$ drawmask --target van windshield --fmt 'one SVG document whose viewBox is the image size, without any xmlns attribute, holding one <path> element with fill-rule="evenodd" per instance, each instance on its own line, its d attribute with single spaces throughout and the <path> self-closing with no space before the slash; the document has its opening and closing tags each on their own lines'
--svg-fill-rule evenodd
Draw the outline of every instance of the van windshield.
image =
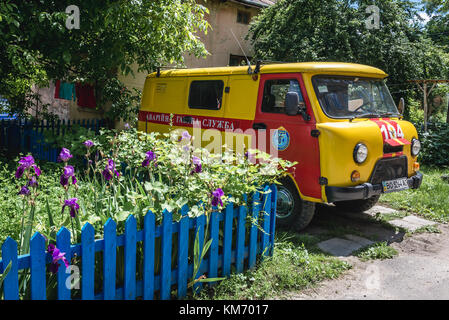
<svg viewBox="0 0 449 320">
<path fill-rule="evenodd" d="M 399 116 L 399 113 L 396 107 L 389 91 L 383 80 L 377 79 L 350 77 L 324 76 L 314 76 L 313 83 L 316 94 L 320 104 L 325 114 L 332 118 L 363 118 Z"/>
</svg>

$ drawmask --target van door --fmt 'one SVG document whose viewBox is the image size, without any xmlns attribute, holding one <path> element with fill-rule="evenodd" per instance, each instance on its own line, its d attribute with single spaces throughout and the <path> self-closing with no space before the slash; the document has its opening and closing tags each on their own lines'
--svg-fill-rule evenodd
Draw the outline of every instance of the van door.
<svg viewBox="0 0 449 320">
<path fill-rule="evenodd" d="M 258 130 L 266 130 L 266 150 L 270 153 L 270 149 L 278 153 L 278 157 L 291 161 L 296 161 L 298 163 L 292 173 L 297 184 L 302 198 L 309 201 L 316 201 L 321 200 L 320 171 L 320 160 L 318 138 L 312 136 L 312 130 L 316 130 L 316 121 L 307 95 L 302 76 L 300 73 L 284 73 L 280 74 L 261 74 L 255 119 L 252 125 L 253 129 Z M 290 116 L 285 113 L 285 100 L 287 92 L 298 92 L 300 99 L 300 104 L 304 105 L 307 109 L 307 114 L 310 115 L 310 121 L 306 121 L 301 115 Z"/>
</svg>

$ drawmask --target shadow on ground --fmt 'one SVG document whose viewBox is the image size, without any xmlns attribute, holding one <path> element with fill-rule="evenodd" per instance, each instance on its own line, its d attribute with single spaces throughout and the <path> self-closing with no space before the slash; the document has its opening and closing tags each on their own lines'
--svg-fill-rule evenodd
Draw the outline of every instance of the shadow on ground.
<svg viewBox="0 0 449 320">
<path fill-rule="evenodd" d="M 354 213 L 342 211 L 332 205 L 318 205 L 315 216 L 310 225 L 298 234 L 305 235 L 316 236 L 323 240 L 335 237 L 341 237 L 349 234 L 365 238 L 375 242 L 386 242 L 389 244 L 396 242 L 400 242 L 404 240 L 405 231 L 383 222 L 377 220 L 373 217 L 365 213 Z"/>
</svg>

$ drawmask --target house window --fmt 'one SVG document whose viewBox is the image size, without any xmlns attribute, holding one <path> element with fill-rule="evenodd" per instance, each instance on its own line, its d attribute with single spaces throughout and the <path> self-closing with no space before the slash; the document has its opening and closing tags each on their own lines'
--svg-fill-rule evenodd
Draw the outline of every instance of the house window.
<svg viewBox="0 0 449 320">
<path fill-rule="evenodd" d="M 285 113 L 285 103 L 287 92 L 294 92 L 298 93 L 299 97 L 300 105 L 304 106 L 304 101 L 298 81 L 295 79 L 278 79 L 274 80 L 267 80 L 264 85 L 264 94 L 262 104 L 262 112 L 273 113 Z"/>
<path fill-rule="evenodd" d="M 246 58 L 244 56 L 234 55 L 231 54 L 230 57 L 229 62 L 229 66 L 246 66 L 247 64 Z M 251 61 L 252 59 L 252 57 L 248 57 L 248 60 Z"/>
<path fill-rule="evenodd" d="M 224 82 L 220 80 L 202 80 L 200 81 L 192 81 L 189 94 L 188 106 L 193 109 L 199 109 L 218 110 L 221 108 L 224 85 Z"/>
<path fill-rule="evenodd" d="M 242 11 L 238 10 L 237 13 L 237 22 L 240 23 L 245 24 L 249 24 L 251 16 L 249 12 Z"/>
</svg>

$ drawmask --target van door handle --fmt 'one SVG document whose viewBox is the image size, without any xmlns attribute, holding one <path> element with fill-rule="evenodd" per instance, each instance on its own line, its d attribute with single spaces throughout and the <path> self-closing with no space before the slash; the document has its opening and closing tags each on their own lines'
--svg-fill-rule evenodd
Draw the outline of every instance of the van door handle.
<svg viewBox="0 0 449 320">
<path fill-rule="evenodd" d="M 182 121 L 185 123 L 192 123 L 192 117 L 190 116 L 184 116 L 183 118 L 182 116 Z"/>
<path fill-rule="evenodd" d="M 265 123 L 254 123 L 252 127 L 254 128 L 252 129 L 259 130 L 263 130 L 267 129 L 267 127 Z"/>
</svg>

